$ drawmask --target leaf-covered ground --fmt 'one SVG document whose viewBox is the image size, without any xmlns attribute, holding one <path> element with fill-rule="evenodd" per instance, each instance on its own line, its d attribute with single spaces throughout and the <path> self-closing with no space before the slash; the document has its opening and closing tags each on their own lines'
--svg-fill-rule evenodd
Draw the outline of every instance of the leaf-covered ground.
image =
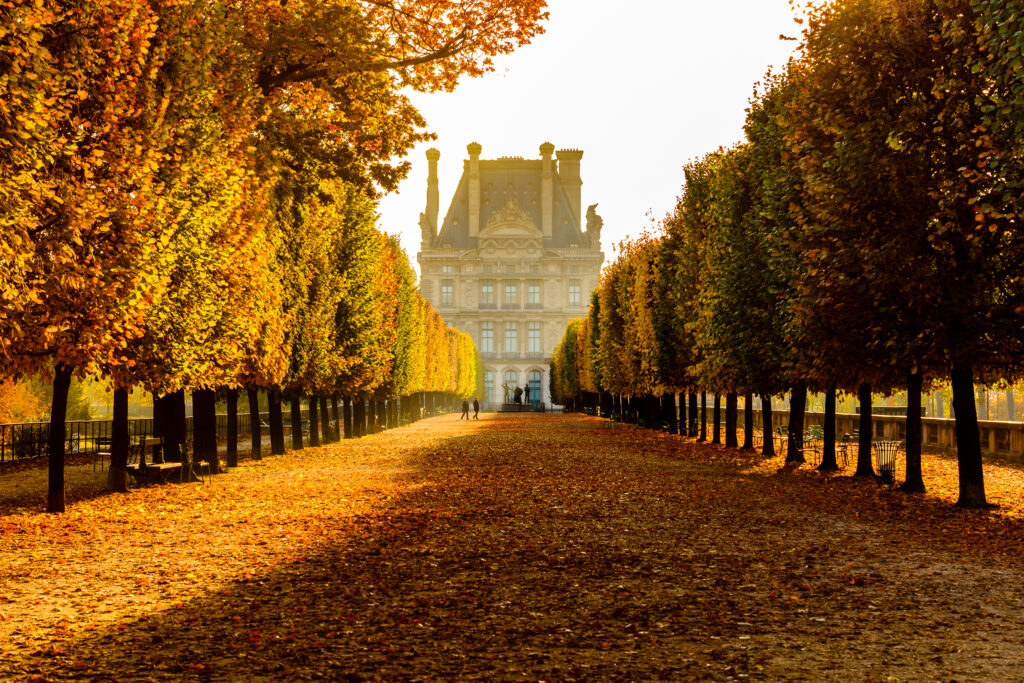
<svg viewBox="0 0 1024 683">
<path fill-rule="evenodd" d="M 64 516 L 42 515 L 21 496 L 0 497 L 0 678 L 19 680 L 410 680 L 497 679 L 521 681 L 776 678 L 855 680 L 1016 680 L 1024 648 L 1023 523 L 1018 520 L 1020 471 L 994 466 L 987 471 L 1003 507 L 994 513 L 955 510 L 942 496 L 956 495 L 951 461 L 927 457 L 926 481 L 938 495 L 911 497 L 845 476 L 827 477 L 714 447 L 581 416 L 487 416 L 475 423 L 440 417 L 368 438 L 244 464 L 210 484 L 156 486 L 122 495 L 100 495 L 86 485 Z M 14 475 L 0 475 L 0 492 L 10 493 L 12 480 Z"/>
</svg>

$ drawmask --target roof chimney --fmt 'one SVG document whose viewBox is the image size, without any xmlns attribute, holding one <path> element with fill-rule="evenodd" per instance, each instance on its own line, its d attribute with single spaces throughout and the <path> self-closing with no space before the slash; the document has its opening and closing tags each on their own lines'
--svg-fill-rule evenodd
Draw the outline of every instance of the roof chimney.
<svg viewBox="0 0 1024 683">
<path fill-rule="evenodd" d="M 542 232 L 545 237 L 551 237 L 553 233 L 553 170 L 552 155 L 556 149 L 550 142 L 545 142 L 539 147 L 542 158 L 541 193 L 542 217 Z"/>
<path fill-rule="evenodd" d="M 437 234 L 439 214 L 439 182 L 437 172 L 440 153 L 436 148 L 430 148 L 426 153 L 429 168 L 428 172 L 427 193 L 426 214 L 430 225 L 435 234 Z"/>
<path fill-rule="evenodd" d="M 480 210 L 481 202 L 479 157 L 483 148 L 479 143 L 473 142 L 466 147 L 470 157 L 469 164 L 469 237 L 478 237 L 480 228 Z"/>
<path fill-rule="evenodd" d="M 571 209 L 582 226 L 581 201 L 581 192 L 582 182 L 580 174 L 580 166 L 584 151 L 573 149 L 567 149 L 556 152 L 559 163 L 559 176 L 567 194 Z"/>
</svg>

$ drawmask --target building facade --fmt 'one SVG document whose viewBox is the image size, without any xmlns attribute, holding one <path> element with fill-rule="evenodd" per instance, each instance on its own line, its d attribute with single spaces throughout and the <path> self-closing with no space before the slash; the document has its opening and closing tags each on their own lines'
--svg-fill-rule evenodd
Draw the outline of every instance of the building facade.
<svg viewBox="0 0 1024 683">
<path fill-rule="evenodd" d="M 480 160 L 481 144 L 468 144 L 469 157 L 447 213 L 440 224 L 437 167 L 440 154 L 435 148 L 427 152 L 429 167 L 426 211 L 421 216 L 422 245 L 418 257 L 421 273 L 421 291 L 451 325 L 470 334 L 483 358 L 485 391 L 482 401 L 493 408 L 505 399 L 505 388 L 530 388 L 530 402 L 550 404 L 548 373 L 551 354 L 571 319 L 585 315 L 591 292 L 597 287 L 604 257 L 600 244 L 601 221 L 594 204 L 582 214 L 580 165 L 584 152 L 577 150 L 558 150 L 549 142 L 540 146 L 541 159 L 507 158 Z"/>
</svg>

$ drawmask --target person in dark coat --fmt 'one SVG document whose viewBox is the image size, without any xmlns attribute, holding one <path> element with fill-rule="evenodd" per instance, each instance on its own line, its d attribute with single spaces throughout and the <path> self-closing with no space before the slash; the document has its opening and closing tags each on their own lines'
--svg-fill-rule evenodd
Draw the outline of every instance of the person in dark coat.
<svg viewBox="0 0 1024 683">
<path fill-rule="evenodd" d="M 468 420 L 469 418 L 469 404 L 467 399 L 464 399 L 462 403 L 462 415 L 460 416 L 460 420 L 464 418 Z"/>
<path fill-rule="evenodd" d="M 479 400 L 475 397 L 472 404 L 474 412 L 473 419 L 479 420 L 479 415 L 480 405 Z"/>
</svg>

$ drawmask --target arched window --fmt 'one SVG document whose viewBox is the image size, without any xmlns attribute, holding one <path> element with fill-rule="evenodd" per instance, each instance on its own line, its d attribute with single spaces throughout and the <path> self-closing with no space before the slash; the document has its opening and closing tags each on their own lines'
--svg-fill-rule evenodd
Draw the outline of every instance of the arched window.
<svg viewBox="0 0 1024 683">
<path fill-rule="evenodd" d="M 507 388 L 505 391 L 505 398 L 506 402 L 511 402 L 514 398 L 514 392 L 519 383 L 518 372 L 515 370 L 506 370 L 504 374 L 504 383 Z"/>
<path fill-rule="evenodd" d="M 531 404 L 539 404 L 541 401 L 542 372 L 538 370 L 533 370 L 528 373 L 528 384 L 530 393 L 529 396 Z"/>
</svg>

